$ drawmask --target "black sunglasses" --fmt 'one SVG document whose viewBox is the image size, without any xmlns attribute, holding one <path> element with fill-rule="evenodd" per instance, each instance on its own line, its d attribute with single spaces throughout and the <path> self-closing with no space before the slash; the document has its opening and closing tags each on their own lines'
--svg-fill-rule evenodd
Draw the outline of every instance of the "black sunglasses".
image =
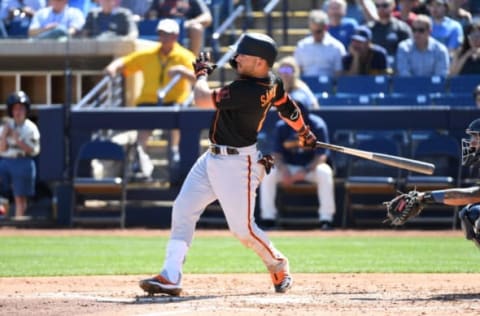
<svg viewBox="0 0 480 316">
<path fill-rule="evenodd" d="M 380 8 L 386 9 L 390 7 L 390 3 L 375 3 L 375 7 Z"/>
<path fill-rule="evenodd" d="M 412 30 L 415 34 L 416 32 L 420 33 L 424 33 L 426 32 L 426 28 L 416 28 L 412 27 Z"/>
</svg>

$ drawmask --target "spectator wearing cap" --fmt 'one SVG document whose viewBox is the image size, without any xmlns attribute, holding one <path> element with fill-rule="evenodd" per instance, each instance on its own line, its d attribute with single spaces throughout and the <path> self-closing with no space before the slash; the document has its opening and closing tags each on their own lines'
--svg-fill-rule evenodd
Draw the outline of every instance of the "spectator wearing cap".
<svg viewBox="0 0 480 316">
<path fill-rule="evenodd" d="M 180 20 L 183 28 L 187 31 L 189 43 L 188 46 L 196 57 L 201 52 L 204 39 L 204 33 L 207 27 L 211 25 L 213 20 L 211 12 L 204 0 L 173 0 L 169 1 L 161 0 L 153 0 L 150 7 L 147 11 L 146 16 L 147 19 L 161 19 L 168 18 Z"/>
<path fill-rule="evenodd" d="M 450 63 L 448 51 L 444 45 L 431 36 L 432 26 L 431 20 L 428 16 L 420 14 L 416 18 L 412 24 L 413 37 L 409 39 L 402 41 L 398 47 L 396 59 L 396 74 L 400 76 L 440 76 L 444 77 L 448 75 Z"/>
<path fill-rule="evenodd" d="M 431 36 L 444 44 L 449 51 L 451 57 L 453 57 L 456 51 L 458 51 L 462 45 L 464 38 L 463 28 L 460 23 L 447 16 L 448 8 L 448 0 L 429 0 L 427 7 L 433 22 L 432 25 L 432 31 Z"/>
<path fill-rule="evenodd" d="M 402 41 L 411 37 L 411 30 L 408 24 L 394 17 L 393 12 L 395 5 L 395 0 L 374 0 L 375 6 L 378 12 L 378 17 L 376 20 L 368 22 L 368 26 L 372 33 L 372 43 L 379 45 L 387 50 L 387 55 L 393 58 L 395 57 L 398 45 Z"/>
<path fill-rule="evenodd" d="M 301 70 L 301 75 L 306 76 L 325 76 L 334 77 L 341 73 L 342 67 L 341 59 L 347 53 L 344 45 L 339 41 L 329 34 L 328 29 L 329 20 L 327 14 L 321 10 L 311 10 L 309 17 L 309 27 L 311 34 L 298 42 L 294 52 L 294 57 Z"/>
<path fill-rule="evenodd" d="M 387 54 L 385 49 L 378 45 L 373 44 L 371 41 L 372 35 L 370 29 L 365 26 L 358 26 L 352 38 L 351 44 L 349 46 L 349 53 L 343 57 L 342 64 L 343 62 L 343 75 L 373 75 L 388 74 L 389 70 L 387 64 Z"/>
<path fill-rule="evenodd" d="M 196 59 L 192 52 L 178 43 L 178 37 L 180 29 L 178 23 L 172 19 L 164 19 L 159 21 L 157 28 L 159 45 L 146 49 L 133 52 L 123 57 L 118 58 L 111 62 L 105 69 L 108 74 L 113 77 L 121 73 L 127 77 L 131 76 L 138 72 L 142 73 L 143 79 L 143 86 L 135 104 L 140 107 L 155 107 L 159 105 L 159 101 L 157 95 L 157 91 L 165 87 L 176 75 L 180 75 L 181 79 L 173 87 L 164 97 L 161 106 L 171 106 L 181 104 L 186 102 L 191 92 L 195 77 L 192 62 Z M 179 130 L 173 130 L 171 134 L 171 153 L 174 160 L 178 160 L 180 134 Z M 152 131 L 142 131 L 139 135 L 139 145 L 145 150 L 145 145 Z"/>
<path fill-rule="evenodd" d="M 82 33 L 84 37 L 108 38 L 115 37 L 121 37 L 133 39 L 138 38 L 138 30 L 132 12 L 126 8 L 120 7 L 117 0 L 97 0 L 100 6 L 101 7 L 94 8 L 90 10 L 87 16 L 85 25 L 83 26 Z"/>
</svg>

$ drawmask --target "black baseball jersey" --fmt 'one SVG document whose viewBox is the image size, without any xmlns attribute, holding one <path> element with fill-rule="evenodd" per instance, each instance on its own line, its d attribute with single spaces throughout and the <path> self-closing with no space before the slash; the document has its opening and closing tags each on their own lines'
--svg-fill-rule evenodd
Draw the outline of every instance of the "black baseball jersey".
<svg viewBox="0 0 480 316">
<path fill-rule="evenodd" d="M 220 89 L 214 91 L 213 95 L 216 111 L 210 127 L 209 137 L 211 142 L 216 144 L 237 147 L 243 147 L 252 145 L 257 142 L 257 136 L 270 109 L 274 104 L 283 118 L 288 118 L 294 122 L 298 117 L 298 109 L 285 93 L 281 79 L 270 72 L 268 78 L 257 78 L 242 76 L 228 85 Z"/>
</svg>

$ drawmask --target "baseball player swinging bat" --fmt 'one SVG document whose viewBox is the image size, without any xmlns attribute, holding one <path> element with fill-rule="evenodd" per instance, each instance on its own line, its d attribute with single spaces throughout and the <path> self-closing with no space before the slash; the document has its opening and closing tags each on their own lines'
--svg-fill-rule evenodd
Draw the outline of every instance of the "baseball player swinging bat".
<svg viewBox="0 0 480 316">
<path fill-rule="evenodd" d="M 316 143 L 316 147 L 320 147 L 355 156 L 374 161 L 387 165 L 399 168 L 417 172 L 429 175 L 433 174 L 435 167 L 433 164 L 421 161 L 390 155 L 379 153 L 360 150 L 342 146 L 334 145 L 318 141 Z"/>
</svg>

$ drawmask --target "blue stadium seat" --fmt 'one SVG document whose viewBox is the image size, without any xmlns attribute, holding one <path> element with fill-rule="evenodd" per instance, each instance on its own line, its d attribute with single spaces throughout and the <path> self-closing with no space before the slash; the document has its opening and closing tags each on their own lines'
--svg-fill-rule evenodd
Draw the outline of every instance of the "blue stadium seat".
<svg viewBox="0 0 480 316">
<path fill-rule="evenodd" d="M 388 95 L 385 95 L 381 97 L 376 97 L 374 102 L 378 105 L 387 106 L 394 105 L 409 106 L 407 105 L 414 106 L 418 105 L 422 106 L 427 105 L 431 105 L 431 101 L 429 95 L 425 94 L 411 95 L 403 95 L 392 94 Z"/>
<path fill-rule="evenodd" d="M 450 94 L 432 97 L 432 102 L 436 105 L 442 105 L 454 107 L 457 106 L 468 106 L 475 107 L 475 101 L 472 93 L 458 93 L 454 94 L 450 93 Z"/>
<path fill-rule="evenodd" d="M 438 76 L 421 76 L 407 77 L 394 76 L 392 79 L 392 93 L 395 94 L 418 95 L 421 94 L 443 94 L 447 92 L 446 85 L 446 78 Z"/>
<path fill-rule="evenodd" d="M 301 78 L 300 79 L 306 83 L 315 95 L 319 95 L 325 93 L 329 94 L 330 95 L 334 93 L 334 83 L 333 79 L 327 76 L 301 76 Z"/>
<path fill-rule="evenodd" d="M 342 106 L 353 105 L 351 106 L 360 105 L 375 105 L 375 100 L 371 95 L 367 94 L 361 95 L 332 95 L 325 97 L 320 96 L 318 99 L 320 106 Z"/>
<path fill-rule="evenodd" d="M 480 75 L 458 75 L 449 78 L 448 83 L 449 88 L 449 92 L 453 94 L 471 94 L 474 90 L 477 85 L 480 85 Z"/>
<path fill-rule="evenodd" d="M 341 76 L 337 78 L 336 87 L 336 95 L 351 94 L 369 95 L 382 94 L 388 94 L 390 91 L 390 81 L 388 76 Z"/>
</svg>

